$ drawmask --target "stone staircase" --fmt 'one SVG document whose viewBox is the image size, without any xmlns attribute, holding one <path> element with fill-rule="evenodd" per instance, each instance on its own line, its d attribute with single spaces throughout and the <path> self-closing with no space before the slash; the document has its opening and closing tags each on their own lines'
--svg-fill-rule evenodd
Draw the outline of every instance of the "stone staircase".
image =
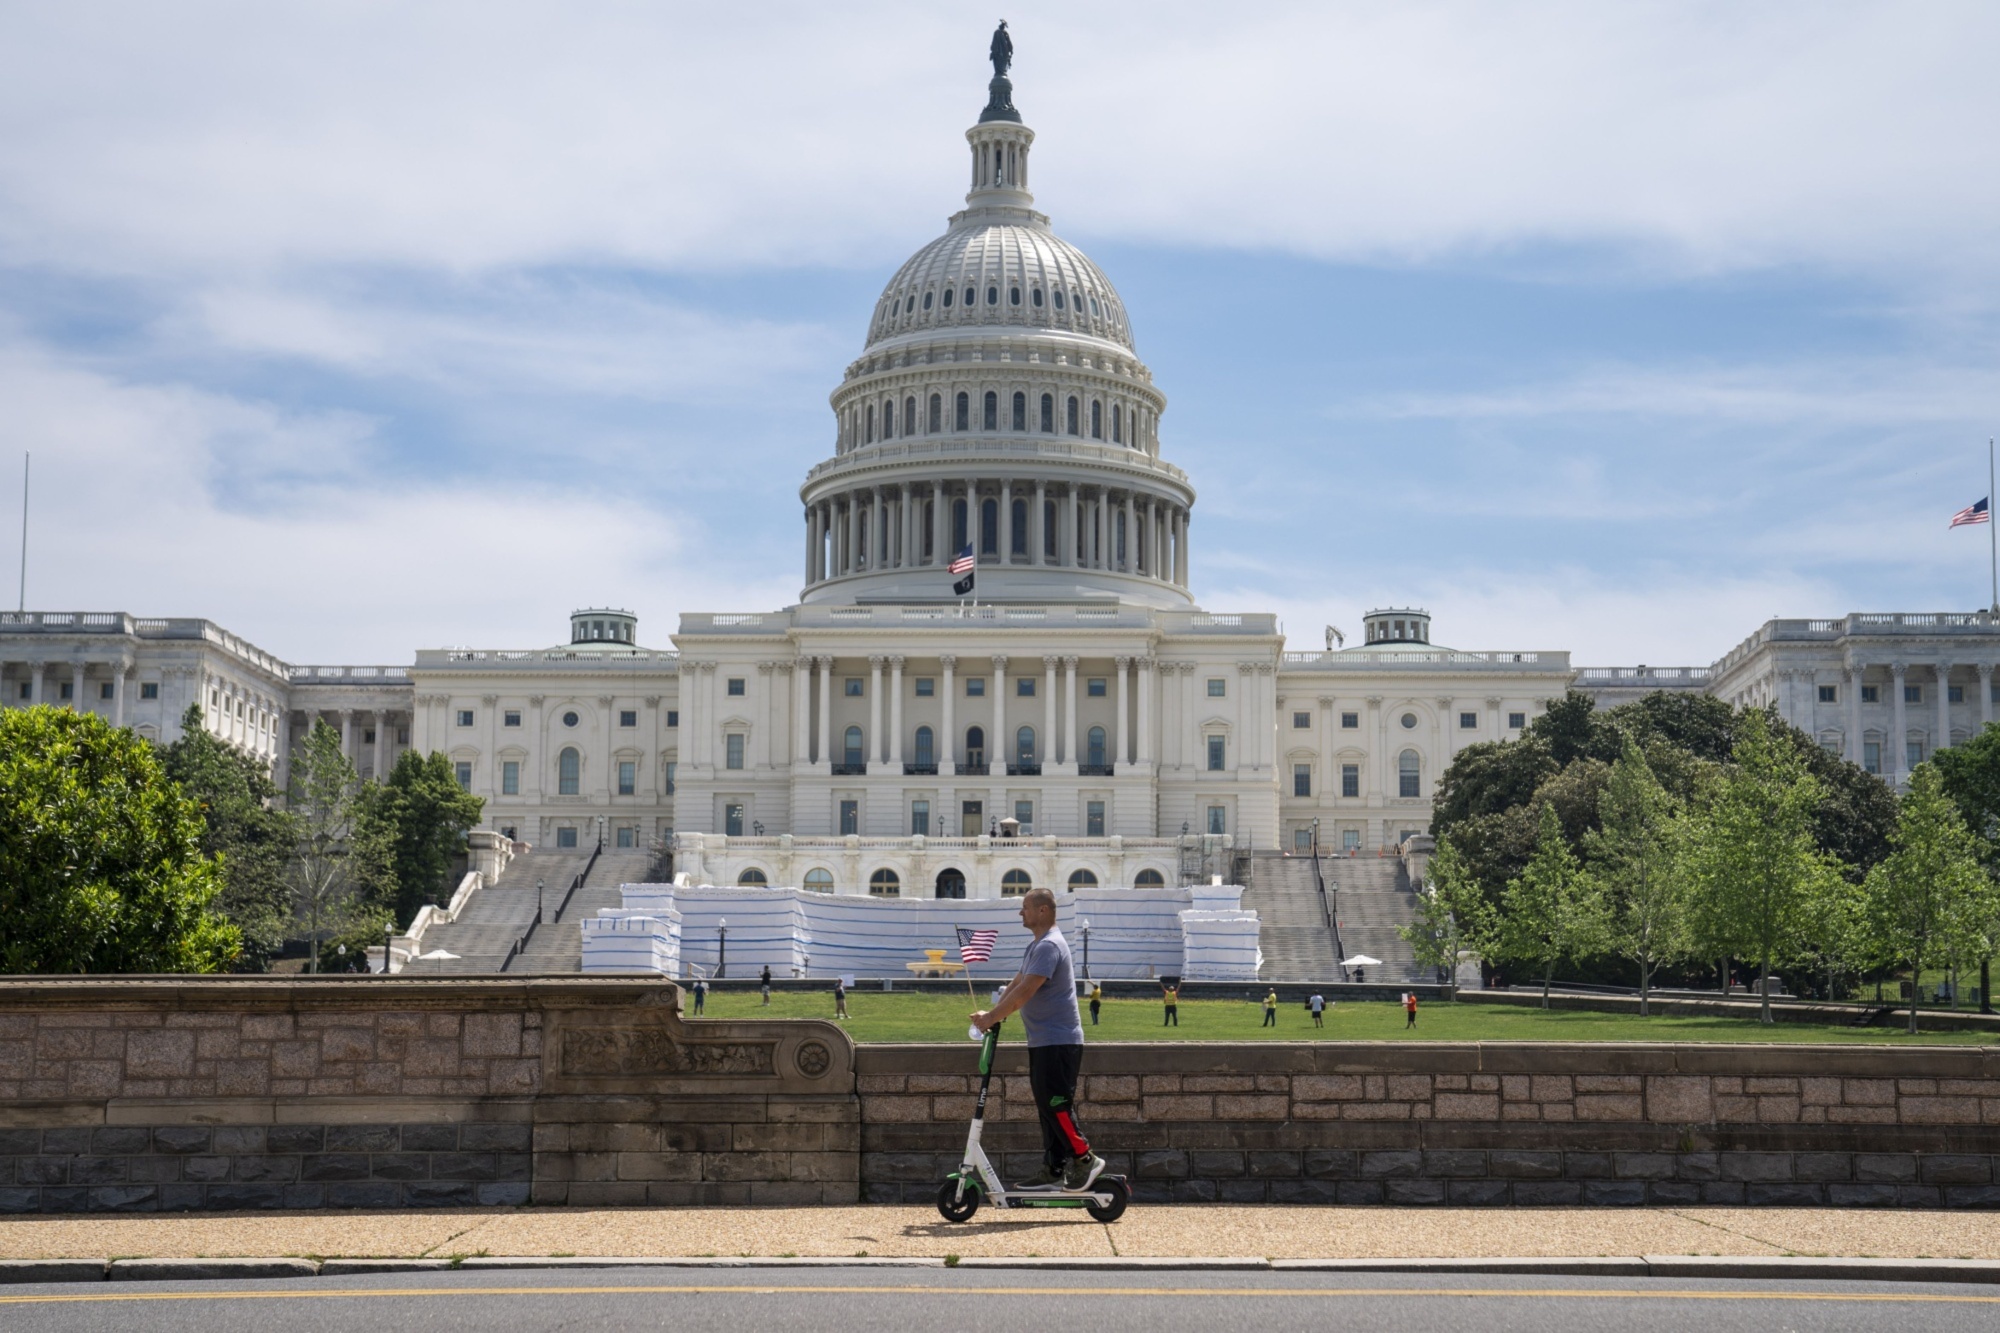
<svg viewBox="0 0 2000 1333">
<path fill-rule="evenodd" d="M 1367 981 L 1413 982 L 1433 979 L 1416 965 L 1410 946 L 1399 936 L 1399 929 L 1414 920 L 1415 899 L 1402 858 L 1367 856 L 1322 858 L 1321 869 L 1337 911 L 1341 942 L 1348 956 L 1367 955 L 1383 960 L 1383 967 L 1365 969 Z"/>
<path fill-rule="evenodd" d="M 586 880 L 572 896 L 566 909 L 557 915 L 560 892 L 550 893 L 547 920 L 535 930 L 526 950 L 509 966 L 509 973 L 538 974 L 575 973 L 581 970 L 581 921 L 593 917 L 602 909 L 622 908 L 621 884 L 646 882 L 657 857 L 646 851 L 603 851 Z"/>
<path fill-rule="evenodd" d="M 1260 925 L 1259 944 L 1263 957 L 1260 979 L 1289 981 L 1337 981 L 1339 973 L 1332 934 L 1325 923 L 1309 857 L 1288 857 L 1276 852 L 1255 852 L 1250 886 L 1243 891 L 1242 908 L 1257 911 Z"/>
<path fill-rule="evenodd" d="M 545 883 L 547 909 L 552 916 L 565 888 L 589 861 L 589 851 L 536 851 L 514 858 L 498 880 L 473 894 L 456 921 L 432 927 L 426 933 L 421 947 L 425 953 L 441 949 L 458 957 L 444 960 L 414 960 L 409 967 L 413 973 L 484 973 L 525 970 L 520 957 L 507 964 L 507 954 L 537 916 L 537 881 Z M 545 924 L 535 931 L 537 938 L 548 928 Z M 580 900 L 588 888 L 577 891 Z"/>
</svg>

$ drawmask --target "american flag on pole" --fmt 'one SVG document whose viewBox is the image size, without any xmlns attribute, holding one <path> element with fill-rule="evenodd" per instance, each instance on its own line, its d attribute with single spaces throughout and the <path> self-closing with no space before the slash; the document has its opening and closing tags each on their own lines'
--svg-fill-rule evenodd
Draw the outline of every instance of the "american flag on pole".
<svg viewBox="0 0 2000 1333">
<path fill-rule="evenodd" d="M 968 964 L 989 962 L 998 937 L 997 929 L 973 929 L 958 927 L 960 962 Z"/>
<path fill-rule="evenodd" d="M 1959 526 L 1989 523 L 1991 517 L 1988 497 L 1981 500 L 1959 511 L 1951 519 L 1949 527 L 1954 528 Z"/>
<path fill-rule="evenodd" d="M 948 567 L 948 572 L 954 575 L 959 575 L 972 571 L 976 565 L 972 543 L 968 542 L 956 555 Z"/>
</svg>

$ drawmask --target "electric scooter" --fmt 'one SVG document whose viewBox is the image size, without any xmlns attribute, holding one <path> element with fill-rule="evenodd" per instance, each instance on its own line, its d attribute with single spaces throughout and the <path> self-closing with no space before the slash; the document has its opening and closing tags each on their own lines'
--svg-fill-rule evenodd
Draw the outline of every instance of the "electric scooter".
<svg viewBox="0 0 2000 1333">
<path fill-rule="evenodd" d="M 1108 1223 L 1119 1219 L 1129 1203 L 1130 1193 L 1126 1177 L 1101 1173 L 1088 1190 L 1072 1191 L 1057 1185 L 1034 1189 L 1008 1189 L 983 1150 L 981 1136 L 998 1036 L 998 1026 L 984 1034 L 979 1065 L 981 1080 L 962 1166 L 942 1182 L 937 1195 L 938 1210 L 946 1221 L 960 1223 L 970 1220 L 984 1201 L 1000 1207 L 1084 1208 L 1095 1220 Z"/>
</svg>

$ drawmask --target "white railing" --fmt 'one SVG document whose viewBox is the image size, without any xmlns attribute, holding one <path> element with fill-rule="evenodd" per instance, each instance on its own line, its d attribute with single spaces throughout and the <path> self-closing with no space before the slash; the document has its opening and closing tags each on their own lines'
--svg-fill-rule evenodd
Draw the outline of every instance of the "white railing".
<svg viewBox="0 0 2000 1333">
<path fill-rule="evenodd" d="M 1376 651 L 1361 649 L 1330 653 L 1288 652 L 1282 655 L 1285 669 L 1340 671 L 1389 666 L 1442 669 L 1513 670 L 1532 668 L 1539 672 L 1569 670 L 1569 653 L 1541 651 L 1517 652 L 1462 652 L 1446 650 L 1410 651 Z"/>
</svg>

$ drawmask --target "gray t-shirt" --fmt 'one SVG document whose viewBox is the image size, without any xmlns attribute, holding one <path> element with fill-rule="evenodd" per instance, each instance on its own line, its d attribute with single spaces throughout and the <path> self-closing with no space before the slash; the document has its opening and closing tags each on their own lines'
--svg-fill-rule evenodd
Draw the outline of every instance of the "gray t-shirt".
<svg viewBox="0 0 2000 1333">
<path fill-rule="evenodd" d="M 1019 1010 L 1026 1031 L 1028 1047 L 1082 1045 L 1084 1039 L 1069 949 L 1060 931 L 1052 927 L 1043 937 L 1029 944 L 1020 970 L 1025 974 L 1045 977 L 1044 983 Z"/>
</svg>

